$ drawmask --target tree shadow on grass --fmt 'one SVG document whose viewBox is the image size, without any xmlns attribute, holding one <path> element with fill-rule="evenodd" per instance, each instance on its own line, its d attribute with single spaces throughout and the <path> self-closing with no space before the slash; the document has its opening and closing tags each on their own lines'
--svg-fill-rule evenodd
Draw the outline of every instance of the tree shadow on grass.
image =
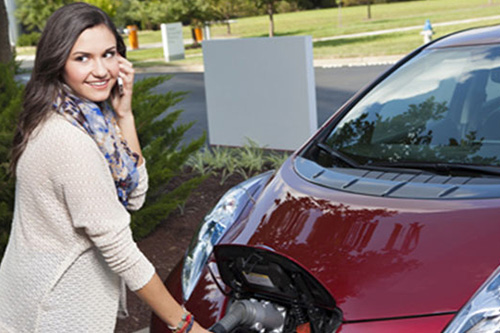
<svg viewBox="0 0 500 333">
<path fill-rule="evenodd" d="M 293 30 L 295 31 L 279 32 L 275 32 L 274 37 L 278 37 L 293 36 L 307 35 L 306 30 Z M 262 34 L 254 36 L 255 37 L 269 37 L 269 34 L 267 33 L 263 33 L 265 34 Z"/>
</svg>

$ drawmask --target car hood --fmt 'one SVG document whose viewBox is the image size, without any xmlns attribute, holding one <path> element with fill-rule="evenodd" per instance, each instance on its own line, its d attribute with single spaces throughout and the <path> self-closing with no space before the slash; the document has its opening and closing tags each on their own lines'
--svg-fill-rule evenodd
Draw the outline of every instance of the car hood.
<svg viewBox="0 0 500 333">
<path fill-rule="evenodd" d="M 257 200 L 251 213 L 242 221 L 231 228 L 222 240 L 221 244 L 237 244 L 265 248 L 287 257 L 292 258 L 315 276 L 333 296 L 338 306 L 343 312 L 345 321 L 369 320 L 456 312 L 462 307 L 499 264 L 500 207 L 498 199 L 478 200 L 419 200 L 386 198 L 355 194 L 325 188 L 310 183 L 298 176 L 293 169 L 292 162 L 287 161 L 265 188 Z"/>
</svg>

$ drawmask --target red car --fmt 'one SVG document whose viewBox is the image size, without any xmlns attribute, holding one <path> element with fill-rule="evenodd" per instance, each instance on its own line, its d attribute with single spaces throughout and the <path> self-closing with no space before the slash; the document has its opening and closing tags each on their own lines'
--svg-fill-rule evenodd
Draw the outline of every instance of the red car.
<svg viewBox="0 0 500 333">
<path fill-rule="evenodd" d="M 500 25 L 455 33 L 425 45 L 405 58 L 350 100 L 327 121 L 315 135 L 289 158 L 279 170 L 253 178 L 229 191 L 203 221 L 184 258 L 166 280 L 167 287 L 195 316 L 200 323 L 216 332 L 287 332 L 389 333 L 434 332 L 457 333 L 500 332 Z M 154 315 L 150 326 L 153 333 L 170 332 Z"/>
</svg>

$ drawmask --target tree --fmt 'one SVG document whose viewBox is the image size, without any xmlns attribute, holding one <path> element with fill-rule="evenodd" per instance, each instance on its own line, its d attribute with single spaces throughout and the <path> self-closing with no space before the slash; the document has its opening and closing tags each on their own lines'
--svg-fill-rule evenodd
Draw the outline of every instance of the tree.
<svg viewBox="0 0 500 333">
<path fill-rule="evenodd" d="M 167 16 L 169 5 L 165 0 L 152 0 L 148 1 L 140 0 L 125 0 L 120 2 L 119 6 L 117 8 L 116 14 L 114 19 L 117 26 L 124 26 L 130 24 L 138 24 L 142 30 L 146 29 L 150 30 L 159 29 L 161 23 L 164 23 L 168 21 Z"/>
<path fill-rule="evenodd" d="M 0 2 L 0 62 L 5 64 L 11 61 L 12 55 L 12 51 L 10 43 L 9 34 L 9 24 L 8 17 L 5 2 L 2 0 Z"/>
<path fill-rule="evenodd" d="M 116 15 L 118 7 L 122 4 L 120 0 L 81 0 L 84 2 L 88 3 L 97 7 L 103 10 L 109 17 L 113 19 Z"/>
<path fill-rule="evenodd" d="M 298 5 L 301 8 L 305 8 L 311 3 L 307 0 L 255 0 L 255 4 L 257 8 L 264 9 L 269 17 L 269 37 L 274 37 L 275 28 L 274 21 L 274 16 L 277 12 L 278 6 L 280 3 L 284 1 Z"/>
<path fill-rule="evenodd" d="M 227 34 L 231 34 L 230 20 L 242 14 L 245 9 L 245 5 L 248 4 L 243 0 L 208 0 L 210 6 L 216 20 L 224 21 L 227 27 Z"/>
<path fill-rule="evenodd" d="M 168 10 L 168 19 L 176 21 L 180 21 L 193 27 L 197 27 L 201 26 L 204 22 L 212 20 L 216 17 L 214 10 L 209 1 L 201 0 L 167 0 L 169 5 Z"/>
<path fill-rule="evenodd" d="M 367 19 L 370 20 L 371 18 L 371 2 L 372 2 L 371 0 L 367 0 Z"/>
<path fill-rule="evenodd" d="M 69 0 L 54 0 L 50 1 L 42 0 L 17 0 L 17 5 L 16 16 L 20 21 L 25 28 L 29 31 L 37 31 L 41 32 L 43 29 L 49 16 L 56 10 L 66 4 L 71 3 L 75 1 Z"/>
<path fill-rule="evenodd" d="M 256 0 L 255 3 L 258 8 L 264 8 L 266 12 L 269 17 L 269 37 L 274 37 L 275 26 L 274 21 L 274 14 L 276 13 L 278 2 L 279 4 L 280 0 Z"/>
<path fill-rule="evenodd" d="M 214 11 L 214 10 L 209 1 L 201 0 L 166 0 L 168 3 L 168 21 L 179 21 L 185 24 L 190 24 L 195 46 L 198 44 L 198 39 L 195 34 L 195 29 L 200 28 L 207 22 L 215 20 L 217 16 Z"/>
</svg>

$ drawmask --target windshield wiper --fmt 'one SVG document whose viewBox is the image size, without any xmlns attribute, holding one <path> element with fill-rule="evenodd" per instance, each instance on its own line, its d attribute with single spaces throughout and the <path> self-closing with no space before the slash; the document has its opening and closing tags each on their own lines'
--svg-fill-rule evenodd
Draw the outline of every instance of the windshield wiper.
<svg viewBox="0 0 500 333">
<path fill-rule="evenodd" d="M 350 167 L 355 168 L 359 168 L 360 166 L 361 165 L 352 159 L 346 156 L 329 146 L 321 142 L 316 142 L 316 146 L 322 150 L 326 152 L 331 156 L 339 160 Z"/>
<path fill-rule="evenodd" d="M 328 153 L 333 157 L 339 160 L 345 164 L 349 167 L 357 169 L 362 169 L 375 171 L 386 172 L 399 172 L 416 174 L 420 174 L 429 173 L 428 171 L 417 168 L 410 168 L 404 167 L 402 168 L 391 164 L 385 165 L 360 164 L 357 162 L 331 147 L 321 142 L 316 142 L 316 146 L 322 150 Z"/>
<path fill-rule="evenodd" d="M 469 175 L 490 176 L 500 176 L 500 167 L 488 166 L 461 164 L 450 163 L 442 162 L 435 163 L 421 162 L 376 162 L 370 165 L 377 166 L 386 166 L 390 167 L 395 166 L 399 168 L 417 168 L 432 171 L 439 174 L 446 175 L 456 175 L 461 173 Z"/>
</svg>

